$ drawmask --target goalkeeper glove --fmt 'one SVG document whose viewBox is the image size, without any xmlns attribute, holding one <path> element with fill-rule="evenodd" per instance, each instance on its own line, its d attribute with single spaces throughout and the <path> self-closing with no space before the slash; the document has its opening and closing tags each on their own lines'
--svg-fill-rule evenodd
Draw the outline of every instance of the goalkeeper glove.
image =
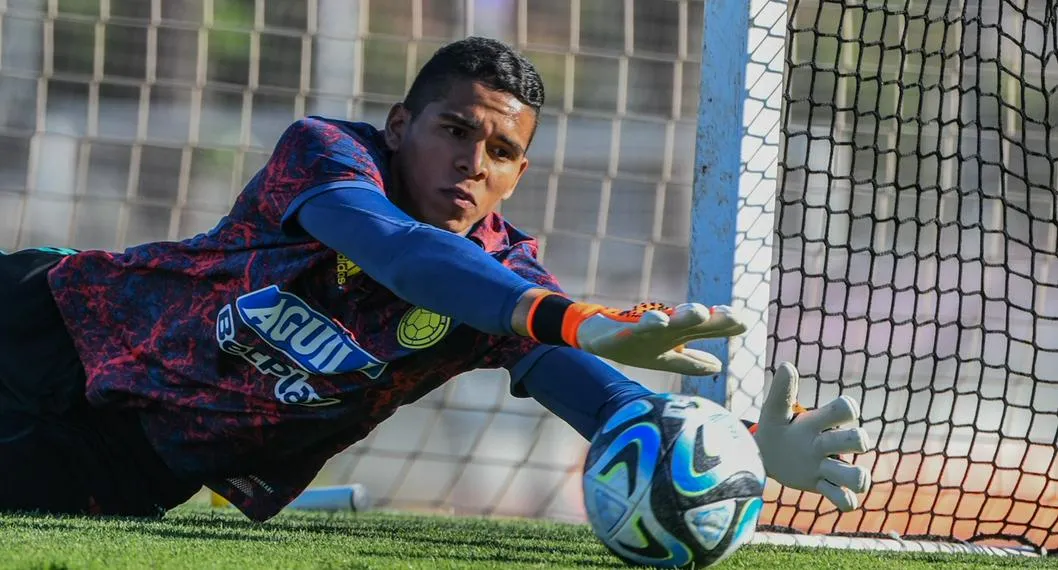
<svg viewBox="0 0 1058 570">
<path fill-rule="evenodd" d="M 785 486 L 798 490 L 819 492 L 843 512 L 858 508 L 859 500 L 856 493 L 865 493 L 871 485 L 870 473 L 863 467 L 852 465 L 835 457 L 843 453 L 863 453 L 871 447 L 870 438 L 861 427 L 833 429 L 845 424 L 859 423 L 859 407 L 856 401 L 846 396 L 842 396 L 817 409 L 807 410 L 796 403 L 799 374 L 793 365 L 787 362 L 780 365 L 774 376 L 772 385 L 763 404 L 759 423 L 749 428 L 754 434 L 768 476 Z"/>
<path fill-rule="evenodd" d="M 546 294 L 536 299 L 530 309 L 527 324 L 529 335 L 536 340 L 548 344 L 567 345 L 627 365 L 688 375 L 711 375 L 722 371 L 719 359 L 707 352 L 685 348 L 684 344 L 693 340 L 733 336 L 746 331 L 745 325 L 732 315 L 730 308 L 725 306 L 708 307 L 695 303 L 687 303 L 671 308 L 659 303 L 644 303 L 624 312 L 598 305 L 576 302 L 557 294 Z"/>
</svg>

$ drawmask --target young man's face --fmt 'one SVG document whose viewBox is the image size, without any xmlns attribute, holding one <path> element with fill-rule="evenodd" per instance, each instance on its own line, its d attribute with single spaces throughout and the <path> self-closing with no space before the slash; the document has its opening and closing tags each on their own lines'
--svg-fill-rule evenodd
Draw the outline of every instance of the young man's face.
<svg viewBox="0 0 1058 570">
<path fill-rule="evenodd" d="M 455 80 L 451 85 L 445 98 L 428 104 L 413 121 L 410 112 L 400 104 L 394 106 L 389 115 L 386 127 L 386 143 L 394 153 L 393 166 L 398 188 L 390 195 L 395 203 L 416 219 L 442 229 L 461 234 L 494 210 L 499 203 L 510 196 L 528 164 L 525 152 L 532 137 L 536 119 L 536 112 L 512 95 L 491 89 L 477 82 Z"/>
</svg>

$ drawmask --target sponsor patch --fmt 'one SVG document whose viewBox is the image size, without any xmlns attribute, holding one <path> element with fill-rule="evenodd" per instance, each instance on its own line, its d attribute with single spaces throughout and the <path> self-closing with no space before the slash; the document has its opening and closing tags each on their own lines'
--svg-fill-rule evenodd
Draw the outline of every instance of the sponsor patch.
<svg viewBox="0 0 1058 570">
<path fill-rule="evenodd" d="M 337 374 L 360 371 L 373 379 L 380 375 L 386 365 L 358 345 L 346 329 L 313 309 L 297 296 L 280 290 L 273 285 L 237 298 L 235 305 L 239 318 L 265 342 L 286 355 L 299 366 L 311 374 Z"/>
</svg>

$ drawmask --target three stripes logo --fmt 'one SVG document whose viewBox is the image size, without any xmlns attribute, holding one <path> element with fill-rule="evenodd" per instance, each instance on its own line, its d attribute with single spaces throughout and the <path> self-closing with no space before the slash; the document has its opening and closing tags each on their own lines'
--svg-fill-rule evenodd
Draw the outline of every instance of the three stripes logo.
<svg viewBox="0 0 1058 570">
<path fill-rule="evenodd" d="M 348 279 L 361 273 L 362 269 L 341 253 L 337 253 L 336 280 L 340 288 L 347 283 Z"/>
</svg>

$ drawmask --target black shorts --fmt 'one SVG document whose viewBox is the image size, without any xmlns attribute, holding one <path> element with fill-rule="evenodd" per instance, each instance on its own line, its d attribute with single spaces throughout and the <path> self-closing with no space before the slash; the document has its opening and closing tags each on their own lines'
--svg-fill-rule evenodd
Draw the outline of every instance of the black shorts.
<svg viewBox="0 0 1058 570">
<path fill-rule="evenodd" d="M 31 413 L 60 412 L 71 407 L 84 394 L 85 372 L 47 284 L 47 271 L 64 257 L 60 250 L 24 250 L 6 255 L 0 254 L 0 411 L 13 409 Z"/>
<path fill-rule="evenodd" d="M 36 511 L 73 514 L 90 513 L 154 517 L 190 498 L 202 485 L 176 478 L 154 451 L 145 437 L 136 411 L 103 409 L 90 406 L 85 399 L 85 372 L 47 284 L 47 273 L 68 251 L 44 249 L 0 254 L 0 510 Z"/>
</svg>

